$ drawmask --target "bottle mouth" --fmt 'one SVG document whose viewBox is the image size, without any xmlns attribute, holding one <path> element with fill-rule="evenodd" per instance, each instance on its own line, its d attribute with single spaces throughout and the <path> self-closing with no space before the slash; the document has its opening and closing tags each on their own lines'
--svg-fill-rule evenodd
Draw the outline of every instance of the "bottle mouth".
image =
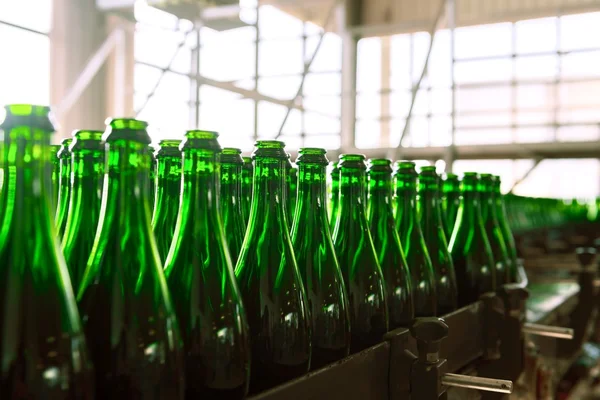
<svg viewBox="0 0 600 400">
<path fill-rule="evenodd" d="M 463 175 L 463 180 L 465 179 L 478 180 L 479 178 L 479 174 L 475 172 L 465 172 Z"/>
<path fill-rule="evenodd" d="M 398 161 L 395 163 L 396 171 L 396 176 L 403 177 L 412 177 L 416 178 L 417 174 L 415 166 L 415 163 L 410 161 Z"/>
<path fill-rule="evenodd" d="M 310 164 L 314 165 L 327 166 L 329 162 L 326 156 L 326 150 L 321 148 L 301 148 L 299 151 L 299 155 L 297 161 L 296 159 L 296 164 L 301 165 L 306 165 Z"/>
<path fill-rule="evenodd" d="M 153 151 L 154 155 L 158 158 L 169 157 L 177 157 L 177 158 L 181 157 L 181 151 L 178 149 L 182 141 L 180 140 L 163 140 L 159 142 L 159 148 L 157 151 Z M 151 146 L 148 147 L 152 148 Z"/>
<path fill-rule="evenodd" d="M 103 136 L 103 140 L 108 143 L 114 142 L 120 140 L 133 141 L 148 145 L 152 142 L 146 130 L 148 123 L 143 121 L 132 118 L 110 118 L 106 120 L 107 128 Z"/>
<path fill-rule="evenodd" d="M 375 172 L 380 172 L 387 173 L 391 174 L 393 170 L 392 167 L 392 161 L 388 159 L 381 158 L 371 159 L 368 162 L 368 173 Z"/>
<path fill-rule="evenodd" d="M 53 114 L 49 106 L 25 104 L 7 104 L 0 112 L 0 129 L 11 129 L 20 126 L 27 126 L 43 130 L 50 133 L 55 131 Z"/>
<path fill-rule="evenodd" d="M 72 145 L 73 139 L 71 138 L 66 138 L 61 141 L 60 149 L 57 154 L 58 157 L 64 159 L 64 158 L 68 158 L 71 156 L 70 147 L 71 143 Z"/>
<path fill-rule="evenodd" d="M 70 152 L 75 152 L 81 149 L 104 151 L 104 144 L 102 140 L 103 131 L 87 130 L 77 130 L 72 133 L 74 138 L 69 148 Z"/>
<path fill-rule="evenodd" d="M 338 168 L 342 171 L 346 169 L 352 169 L 365 171 L 367 169 L 365 161 L 366 157 L 361 154 L 340 154 L 340 160 L 338 164 Z"/>
<path fill-rule="evenodd" d="M 199 149 L 212 151 L 217 153 L 221 153 L 221 147 L 218 141 L 219 134 L 213 131 L 199 130 L 188 130 L 185 134 L 185 139 L 181 143 L 179 147 L 180 152 L 186 149 Z"/>
<path fill-rule="evenodd" d="M 220 164 L 239 165 L 243 165 L 244 161 L 241 155 L 241 150 L 237 148 L 224 148 L 220 156 Z"/>
<path fill-rule="evenodd" d="M 445 176 L 444 180 L 447 181 L 454 181 L 458 182 L 459 180 L 458 175 L 457 175 L 453 173 L 446 173 Z"/>
<path fill-rule="evenodd" d="M 227 155 L 241 155 L 242 152 L 241 149 L 237 148 L 223 148 L 222 153 L 222 154 Z"/>
<path fill-rule="evenodd" d="M 75 130 L 72 134 L 74 141 L 81 140 L 90 140 L 101 141 L 102 137 L 103 131 L 93 130 Z"/>
<path fill-rule="evenodd" d="M 284 142 L 280 141 L 272 140 L 262 140 L 256 142 L 255 146 L 256 148 L 252 155 L 252 159 L 261 158 L 259 157 L 270 158 L 274 158 L 286 161 L 288 163 L 287 168 L 291 168 L 291 163 L 289 160 L 289 154 L 285 152 L 284 148 L 285 146 Z"/>
</svg>

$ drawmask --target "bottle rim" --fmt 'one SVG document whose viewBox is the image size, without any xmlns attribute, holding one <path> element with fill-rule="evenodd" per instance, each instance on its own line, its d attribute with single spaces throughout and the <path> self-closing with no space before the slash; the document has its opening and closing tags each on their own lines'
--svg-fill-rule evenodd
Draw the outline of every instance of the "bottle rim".
<svg viewBox="0 0 600 400">
<path fill-rule="evenodd" d="M 147 122 L 131 118 L 108 118 L 106 122 L 107 127 L 103 135 L 103 139 L 105 142 L 110 143 L 121 140 L 137 142 L 148 145 L 152 142 L 146 130 L 148 124 Z"/>
<path fill-rule="evenodd" d="M 322 148 L 301 148 L 299 151 L 299 155 L 296 161 L 296 164 L 301 165 L 309 164 L 314 165 L 326 166 L 330 163 L 326 156 L 326 150 Z"/>
<path fill-rule="evenodd" d="M 197 130 L 188 130 L 185 134 L 185 139 L 180 143 L 179 150 L 183 152 L 188 149 L 206 150 L 218 153 L 222 151 L 221 147 L 218 141 L 219 134 L 215 131 Z"/>
<path fill-rule="evenodd" d="M 49 133 L 55 132 L 54 116 L 50 107 L 45 105 L 19 104 L 6 104 L 0 111 L 0 129 L 12 129 L 18 126 L 28 126 L 46 131 Z"/>
<path fill-rule="evenodd" d="M 58 158 L 64 159 L 65 158 L 69 158 L 71 155 L 70 147 L 73 141 L 73 138 L 66 138 L 62 140 L 60 145 L 60 149 L 57 154 Z"/>
<path fill-rule="evenodd" d="M 222 154 L 240 155 L 241 155 L 242 151 L 240 150 L 242 149 L 236 148 L 227 147 L 222 149 Z"/>
</svg>

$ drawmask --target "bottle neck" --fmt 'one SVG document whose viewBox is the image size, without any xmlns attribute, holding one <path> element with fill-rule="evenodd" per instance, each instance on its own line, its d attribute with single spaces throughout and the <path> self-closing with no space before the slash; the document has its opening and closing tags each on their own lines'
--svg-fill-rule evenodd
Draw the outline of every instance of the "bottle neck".
<svg viewBox="0 0 600 400">
<path fill-rule="evenodd" d="M 188 219 L 195 214 L 202 214 L 206 212 L 217 217 L 219 200 L 218 185 L 220 165 L 217 162 L 217 153 L 212 150 L 190 148 L 183 151 L 183 181 L 182 208 L 180 212 L 180 218 L 184 218 Z"/>
<path fill-rule="evenodd" d="M 478 216 L 481 217 L 480 210 L 480 195 L 475 189 L 463 191 L 461 198 L 460 205 L 462 209 L 462 225 L 466 224 L 469 226 L 474 226 L 477 222 Z"/>
<path fill-rule="evenodd" d="M 254 162 L 253 185 L 253 193 L 252 202 L 249 220 L 249 229 L 254 225 L 259 227 L 267 223 L 272 223 L 276 221 L 280 224 L 286 224 L 279 228 L 288 232 L 288 225 L 286 213 L 286 199 L 284 187 L 286 180 L 286 160 L 273 157 L 257 157 Z"/>
<path fill-rule="evenodd" d="M 391 201 L 393 193 L 393 182 L 390 173 L 385 172 L 385 173 L 370 172 L 369 177 L 369 210 L 373 211 L 377 210 L 378 214 L 384 214 L 392 211 L 391 205 Z"/>
<path fill-rule="evenodd" d="M 364 170 L 357 170 L 353 169 L 351 170 L 342 170 L 340 176 L 339 188 L 340 196 L 340 205 L 345 208 L 348 207 L 353 207 L 357 206 L 364 207 L 366 202 L 365 188 L 366 184 L 366 174 Z"/>
<path fill-rule="evenodd" d="M 421 186 L 418 193 L 418 207 L 421 224 L 423 229 L 430 226 L 436 227 L 441 227 L 442 220 L 439 190 L 438 186 L 433 184 L 429 186 L 425 185 Z"/>
<path fill-rule="evenodd" d="M 298 202 L 296 208 L 296 213 L 304 217 L 316 217 L 325 225 L 327 225 L 326 200 L 326 170 L 325 166 L 316 164 L 301 164 L 299 167 Z"/>
<path fill-rule="evenodd" d="M 32 237 L 40 232 L 46 233 L 52 237 L 50 233 L 55 225 L 51 221 L 51 215 L 50 206 L 52 185 L 47 173 L 50 164 L 49 143 L 50 136 L 48 132 L 23 127 L 6 131 L 4 141 L 7 156 L 5 162 L 5 183 L 3 190 L 5 194 L 5 207 L 0 234 L 0 243 L 7 241 L 9 237 L 17 234 L 27 237 Z"/>
<path fill-rule="evenodd" d="M 164 156 L 157 159 L 157 181 L 155 207 L 155 213 L 163 208 L 168 207 L 171 202 L 179 203 L 179 196 L 181 188 L 181 167 L 182 161 L 180 156 L 174 157 Z"/>
<path fill-rule="evenodd" d="M 64 203 L 68 202 L 69 195 L 71 187 L 71 157 L 65 158 L 60 158 L 59 167 L 59 176 L 60 174 L 59 183 L 59 202 Z"/>
<path fill-rule="evenodd" d="M 149 202 L 146 184 L 150 168 L 151 158 L 146 145 L 138 142 L 126 140 L 117 140 L 107 145 L 108 150 L 107 177 L 104 192 L 104 196 L 110 199 L 116 198 L 121 206 L 128 204 L 137 208 L 141 206 L 145 207 L 149 207 Z"/>
<path fill-rule="evenodd" d="M 72 153 L 72 191 L 70 201 L 71 205 L 79 198 L 89 198 L 91 201 L 101 199 L 102 187 L 101 183 L 104 173 L 104 153 L 100 151 L 90 151 L 86 150 Z"/>
<path fill-rule="evenodd" d="M 402 217 L 411 219 L 416 218 L 417 213 L 416 200 L 416 179 L 398 179 L 396 182 L 396 194 L 398 206 L 404 210 L 402 213 Z"/>
<path fill-rule="evenodd" d="M 220 165 L 221 171 L 220 183 L 221 187 L 221 201 L 225 203 L 231 203 L 241 207 L 240 199 L 241 201 L 242 173 L 242 166 L 235 164 L 222 164 Z"/>
</svg>

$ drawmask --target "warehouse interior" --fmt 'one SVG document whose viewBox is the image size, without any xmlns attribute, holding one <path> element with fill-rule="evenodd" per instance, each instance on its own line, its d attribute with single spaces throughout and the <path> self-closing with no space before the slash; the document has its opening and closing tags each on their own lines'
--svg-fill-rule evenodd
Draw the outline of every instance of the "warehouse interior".
<svg viewBox="0 0 600 400">
<path fill-rule="evenodd" d="M 478 1 L 474 0 L 373 1 L 359 0 L 210 0 L 148 0 L 10 0 L 0 3 L 0 32 L 2 52 L 20 60 L 0 65 L 0 103 L 27 102 L 55 105 L 62 138 L 78 127 L 101 129 L 108 115 L 136 116 L 149 122 L 153 141 L 177 136 L 191 126 L 219 131 L 223 146 L 234 145 L 249 153 L 256 139 L 277 138 L 286 142 L 288 150 L 319 145 L 337 153 L 358 151 L 367 155 L 416 160 L 422 165 L 436 163 L 440 172 L 489 171 L 502 175 L 503 189 L 521 195 L 591 199 L 600 193 L 600 165 L 596 157 L 600 148 L 598 117 L 600 84 L 599 1 L 583 0 Z"/>
<path fill-rule="evenodd" d="M 146 121 L 153 146 L 166 139 L 181 139 L 188 128 L 217 131 L 221 147 L 239 147 L 247 157 L 258 140 L 281 140 L 294 161 L 302 147 L 324 147 L 331 162 L 346 153 L 364 154 L 367 159 L 413 160 L 418 168 L 433 164 L 440 175 L 473 171 L 498 175 L 509 205 L 512 223 L 522 215 L 538 217 L 535 235 L 523 228 L 516 234 L 519 247 L 535 249 L 523 256 L 530 280 L 543 285 L 552 279 L 564 283 L 559 292 L 539 295 L 528 307 L 519 302 L 520 322 L 512 332 L 509 323 L 497 331 L 520 340 L 515 346 L 525 354 L 519 366 L 511 359 L 493 365 L 494 356 L 473 347 L 490 340 L 486 334 L 494 306 L 484 302 L 448 321 L 455 333 L 450 341 L 456 350 L 442 371 L 499 379 L 498 371 L 518 371 L 514 384 L 537 389 L 513 394 L 512 399 L 600 399 L 600 319 L 596 320 L 596 306 L 600 307 L 600 280 L 589 275 L 596 250 L 600 190 L 600 0 L 1 0 L 0 11 L 0 104 L 22 103 L 52 105 L 58 134 L 51 139 L 55 145 L 78 129 L 103 130 L 108 117 L 131 117 Z M 408 333 L 392 337 L 361 358 L 352 355 L 344 367 L 301 378 L 278 393 L 259 394 L 253 400 L 321 398 L 314 393 L 328 393 L 328 384 L 349 385 L 339 392 L 341 398 L 405 399 L 408 388 L 381 383 L 392 373 L 413 376 L 389 360 L 395 349 L 408 342 Z M 561 227 L 560 240 L 548 226 L 546 211 L 564 210 L 563 203 L 536 203 L 527 198 L 560 199 L 573 206 L 568 212 L 579 213 L 578 205 L 587 204 L 584 228 Z M 474 386 L 440 373 L 442 385 L 470 389 L 502 384 L 496 381 Z M 456 391 L 440 394 L 443 399 L 499 399 L 504 397 L 477 397 L 477 391 Z M 545 352 L 530 376 L 525 368 L 536 352 Z M 564 390 L 570 397 L 555 396 L 562 382 L 578 384 Z M 544 338 L 523 342 L 523 332 L 540 335 Z M 431 381 L 415 380 L 426 393 Z M 536 274 L 552 263 L 552 274 Z M 460 359 L 460 354 L 475 354 L 474 359 Z M 475 356 L 491 364 L 473 364 Z M 568 378 L 573 365 L 582 367 Z M 365 373 L 355 382 L 347 377 Z M 484 320 L 485 329 L 471 324 Z"/>
</svg>

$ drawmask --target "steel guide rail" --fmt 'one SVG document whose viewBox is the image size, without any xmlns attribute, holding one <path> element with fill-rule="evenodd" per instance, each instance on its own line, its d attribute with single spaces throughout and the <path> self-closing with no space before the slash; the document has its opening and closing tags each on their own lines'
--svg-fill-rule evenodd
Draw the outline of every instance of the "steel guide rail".
<svg viewBox="0 0 600 400">
<path fill-rule="evenodd" d="M 386 334 L 382 343 L 259 395 L 253 396 L 252 400 L 284 400 L 328 399 L 363 400 L 367 398 L 398 400 L 425 400 L 445 398 L 449 387 L 486 388 L 482 399 L 501 399 L 512 390 L 512 384 L 524 370 L 525 338 L 531 335 L 540 335 L 551 340 L 575 338 L 572 340 L 558 340 L 557 357 L 570 358 L 580 349 L 595 308 L 599 301 L 598 290 L 594 284 L 595 274 L 585 269 L 593 257 L 577 255 L 582 266 L 577 283 L 561 282 L 550 285 L 531 285 L 525 290 L 526 281 L 522 284 L 504 285 L 498 292 L 483 295 L 480 300 L 443 317 L 420 319 L 409 329 L 400 328 Z M 477 376 L 455 374 L 465 370 L 474 370 Z M 566 320 L 569 325 L 555 325 Z M 543 324 L 554 324 L 553 328 Z"/>
</svg>

